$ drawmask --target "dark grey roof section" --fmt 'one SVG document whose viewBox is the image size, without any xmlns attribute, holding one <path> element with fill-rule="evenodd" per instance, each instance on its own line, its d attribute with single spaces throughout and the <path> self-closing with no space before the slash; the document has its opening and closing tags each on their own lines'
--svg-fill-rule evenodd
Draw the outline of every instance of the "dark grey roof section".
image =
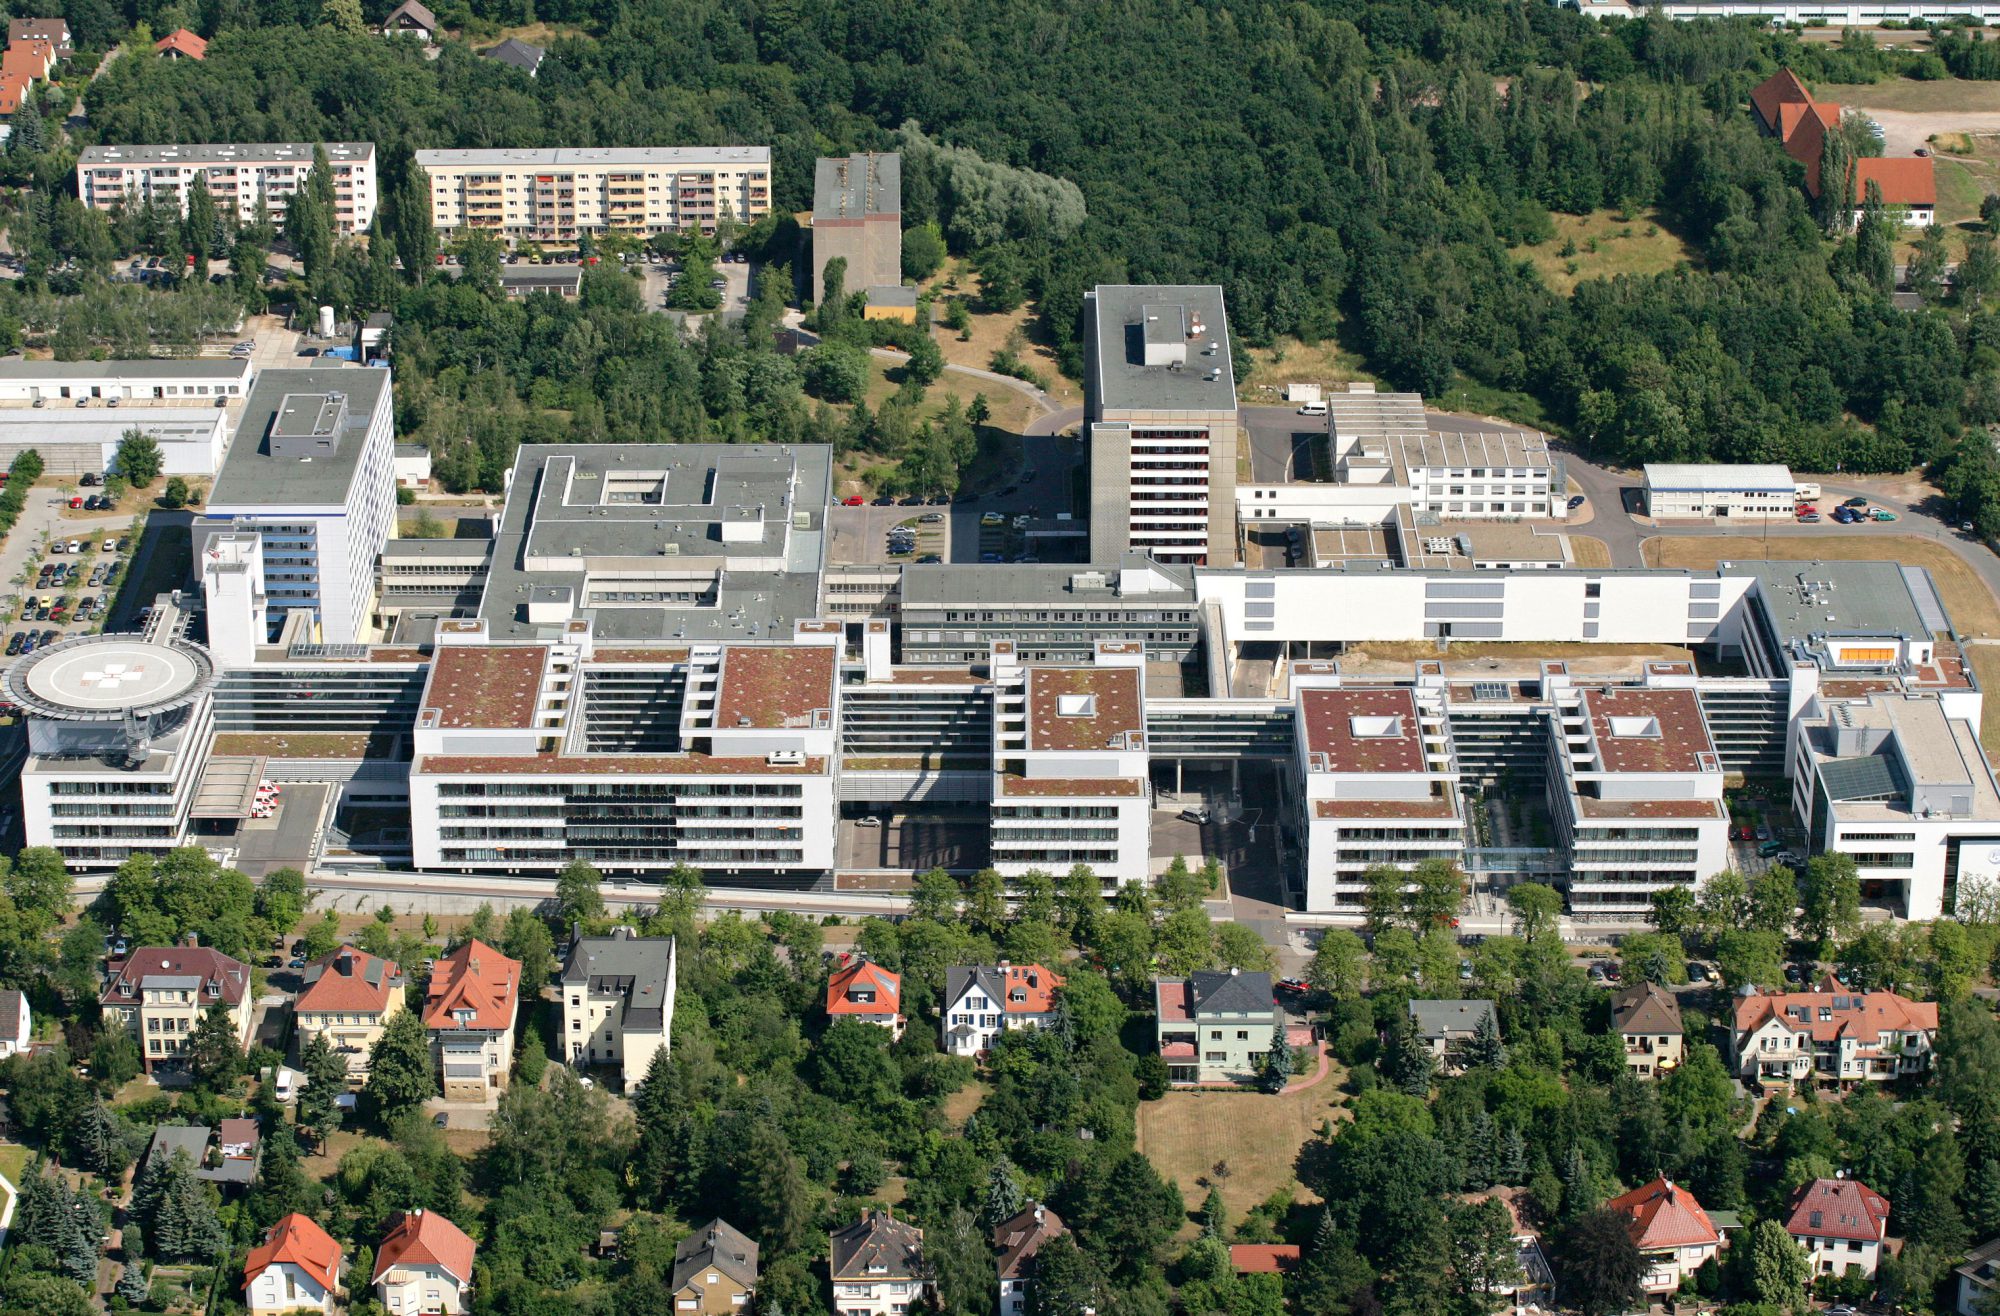
<svg viewBox="0 0 2000 1316">
<path fill-rule="evenodd" d="M 1894 636 L 1925 639 L 1934 633 L 1921 614 L 1899 563 L 1888 561 L 1741 561 L 1733 564 L 1729 574 L 1750 574 L 1758 579 L 1764 614 L 1787 658 L 1804 658 L 1826 637 Z"/>
<path fill-rule="evenodd" d="M 1277 1012 L 1270 974 L 1263 972 L 1223 972 L 1197 971 L 1189 977 L 1190 1002 L 1195 1019 L 1221 1015 L 1273 1016 Z"/>
<path fill-rule="evenodd" d="M 559 265 L 554 267 L 537 266 L 524 269 L 517 267 L 503 267 L 500 276 L 502 291 L 510 294 L 523 295 L 535 291 L 555 292 L 561 295 L 575 296 L 580 289 L 582 266 Z"/>
<path fill-rule="evenodd" d="M 344 504 L 359 472 L 370 420 L 390 387 L 390 371 L 380 367 L 268 369 L 259 374 L 246 400 L 243 416 L 208 502 L 212 509 L 314 507 Z M 272 430 L 283 412 L 299 417 L 302 400 L 314 396 L 339 399 L 337 428 L 327 453 L 306 459 L 283 457 L 289 440 L 281 436 L 274 441 Z"/>
<path fill-rule="evenodd" d="M 746 1290 L 755 1288 L 759 1275 L 759 1245 L 719 1217 L 710 1221 L 676 1246 L 674 1269 L 670 1289 L 679 1292 L 699 1273 L 708 1269 L 718 1270 Z"/>
<path fill-rule="evenodd" d="M 1237 406 L 1231 347 L 1222 288 L 1212 285 L 1099 285 L 1092 294 L 1098 407 L 1115 411 L 1128 410 L 1235 413 Z"/>
<path fill-rule="evenodd" d="M 1104 607 L 1121 599 L 1134 607 L 1193 607 L 1195 598 L 1192 568 L 1151 562 L 1142 550 L 1131 550 L 1116 567 L 1069 564 L 914 564 L 904 567 L 901 587 L 904 608 L 962 607 L 1051 606 Z M 1149 570 L 1145 592 L 1119 593 L 1120 570 Z"/>
<path fill-rule="evenodd" d="M 1820 776 L 1830 799 L 1836 801 L 1877 800 L 1900 796 L 1905 790 L 1890 759 L 1885 755 L 1869 755 L 1864 757 L 1823 761 L 1819 766 Z"/>
<path fill-rule="evenodd" d="M 204 1162 L 213 1134 L 208 1127 L 167 1125 L 157 1127 L 147 1150 L 147 1164 L 151 1163 L 155 1157 L 170 1157 L 175 1150 L 185 1151 L 192 1165 L 197 1179 L 234 1186 L 249 1184 L 256 1177 L 258 1158 L 222 1158 L 217 1166 L 206 1166 Z"/>
<path fill-rule="evenodd" d="M 610 936 L 577 938 L 571 945 L 561 978 L 565 987 L 586 985 L 590 996 L 622 996 L 622 1027 L 629 1030 L 660 1031 L 664 1025 L 675 960 L 674 938 L 639 938 L 628 928 L 617 928 Z"/>
<path fill-rule="evenodd" d="M 425 30 L 434 32 L 439 29 L 439 23 L 434 13 L 419 0 L 405 0 L 384 18 L 385 29 L 399 17 L 406 16 Z"/>
<path fill-rule="evenodd" d="M 1482 1019 L 1492 1017 L 1497 1022 L 1494 1003 L 1486 1000 L 1413 1000 L 1408 1003 L 1408 1010 L 1418 1035 L 1427 1040 L 1433 1040 L 1472 1036 L 1478 1028 Z"/>
<path fill-rule="evenodd" d="M 869 216 L 901 216 L 901 158 L 899 153 L 858 153 L 847 157 L 820 158 L 816 161 L 813 215 L 815 224 L 838 219 L 859 219 Z"/>
<path fill-rule="evenodd" d="M 241 361 L 214 359 L 171 359 L 165 358 L 59 362 L 12 357 L 0 361 L 0 380 L 21 378 L 36 379 L 68 379 L 94 381 L 114 376 L 164 379 L 203 378 L 226 380 L 239 378 L 246 373 L 246 365 Z"/>
<path fill-rule="evenodd" d="M 831 484 L 831 449 L 825 445 L 658 444 L 530 445 L 520 448 L 496 535 L 489 579 L 479 608 L 494 639 L 544 639 L 543 628 L 527 621 L 527 603 L 534 588 L 568 587 L 599 640 L 645 641 L 789 639 L 793 621 L 817 616 L 824 563 L 827 495 Z M 653 599 L 594 603 L 585 588 L 594 561 L 630 575 L 654 569 L 691 580 L 704 571 L 720 572 L 712 592 L 693 602 Z M 621 480 L 632 488 L 615 496 L 608 486 Z"/>
<path fill-rule="evenodd" d="M 24 1036 L 16 1036 L 10 1031 L 21 1017 L 22 1005 L 24 998 L 23 993 L 15 989 L 0 989 L 0 1040 L 10 1040 L 23 1045 L 29 1040 Z"/>
<path fill-rule="evenodd" d="M 857 1279 L 914 1278 L 922 1272 L 922 1231 L 884 1211 L 870 1210 L 856 1223 L 832 1232 L 830 1236 L 830 1272 L 832 1280 Z"/>
<path fill-rule="evenodd" d="M 524 71 L 533 77 L 546 54 L 546 49 L 513 38 L 509 38 L 490 49 L 482 52 L 484 56 Z"/>
</svg>

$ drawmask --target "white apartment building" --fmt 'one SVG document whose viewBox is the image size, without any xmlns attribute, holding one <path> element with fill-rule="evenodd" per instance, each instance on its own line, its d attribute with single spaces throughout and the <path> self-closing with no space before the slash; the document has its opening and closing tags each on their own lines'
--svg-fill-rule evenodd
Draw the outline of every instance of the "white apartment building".
<svg viewBox="0 0 2000 1316">
<path fill-rule="evenodd" d="M 926 1290 L 922 1230 L 884 1211 L 870 1208 L 855 1223 L 829 1233 L 830 1270 L 835 1316 L 905 1316 Z"/>
<path fill-rule="evenodd" d="M 771 159 L 769 147 L 725 146 L 711 147 L 566 148 L 416 151 L 415 160 L 430 179 L 433 227 L 444 235 L 477 230 L 508 241 L 573 242 L 582 234 L 614 231 L 640 236 L 690 230 L 712 233 L 721 219 L 747 224 L 770 212 Z"/>
<path fill-rule="evenodd" d="M 1161 562 L 1230 565 L 1238 560 L 1235 495 L 1240 425 L 1223 291 L 1217 286 L 1101 285 L 1085 294 L 1085 423 L 1090 465 L 1090 550 L 1093 563 L 1116 563 L 1128 549 L 1141 549 Z"/>
<path fill-rule="evenodd" d="M 615 1068 L 628 1091 L 644 1078 L 655 1054 L 670 1049 L 677 976 L 677 947 L 675 938 L 639 938 L 630 927 L 618 927 L 605 937 L 576 937 L 568 952 L 559 984 L 562 1049 L 568 1063 L 580 1069 L 602 1066 Z"/>
<path fill-rule="evenodd" d="M 27 845 L 55 847 L 72 870 L 109 870 L 138 852 L 161 855 L 179 845 L 195 807 L 214 734 L 212 699 L 214 669 L 208 651 L 183 640 L 146 641 L 132 635 L 95 635 L 70 638 L 19 659 L 0 676 L 7 700 L 24 710 L 29 748 L 19 779 Z"/>
<path fill-rule="evenodd" d="M 162 476 L 213 476 L 223 459 L 228 435 L 225 410 L 215 407 L 134 407 L 128 410 L 70 408 L 39 410 L 0 408 L 0 468 L 9 465 L 22 451 L 33 449 L 42 457 L 44 473 L 60 477 L 113 472 L 116 454 L 125 437 L 135 430 L 152 438 L 158 447 Z"/>
<path fill-rule="evenodd" d="M 1932 1068 L 1939 1010 L 1935 1002 L 1916 1002 L 1890 991 L 1856 992 L 1844 987 L 1830 972 L 1812 989 L 1793 992 L 1757 992 L 1734 999 L 1730 1056 L 1736 1074 L 1747 1084 L 1885 1082 Z"/>
<path fill-rule="evenodd" d="M 1648 464 L 1643 467 L 1643 495 L 1647 514 L 1657 519 L 1690 518 L 1776 518 L 1789 520 L 1795 512 L 1797 487 L 1787 466 L 1769 464 Z"/>
<path fill-rule="evenodd" d="M 1305 838 L 1307 908 L 1317 910 L 1360 909 L 1369 868 L 1383 864 L 1407 868 L 1429 859 L 1460 860 L 1464 849 L 1466 825 L 1440 690 L 1399 686 L 1347 686 L 1334 663 L 1295 664 L 1292 677 L 1298 781 L 1298 834 Z"/>
<path fill-rule="evenodd" d="M 194 533 L 195 564 L 201 569 L 211 535 L 254 534 L 261 539 L 260 579 L 253 583 L 265 603 L 266 623 L 275 630 L 293 609 L 309 613 L 323 644 L 356 644 L 367 639 L 378 556 L 394 531 L 396 513 L 391 378 L 385 368 L 265 369 L 250 392 L 239 427 Z"/>
<path fill-rule="evenodd" d="M 1947 886 L 2000 881 L 2000 792 L 1979 741 L 1977 723 L 1953 716 L 1941 700 L 1923 695 L 1882 691 L 1840 698 L 1851 684 L 1829 679 L 1799 719 L 1792 772 L 1793 808 L 1815 850 L 1849 855 L 1857 865 L 1865 899 L 1916 919 L 1935 919 L 1944 914 Z"/>
<path fill-rule="evenodd" d="M 1643 913 L 1650 908 L 1652 892 L 1674 885 L 1693 889 L 1728 866 L 1728 811 L 1723 801 L 1724 767 L 1711 738 L 1700 700 L 1693 689 L 1658 686 L 1574 687 L 1555 663 L 1545 664 L 1545 684 L 1554 696 L 1557 725 L 1550 734 L 1549 807 L 1559 843 L 1569 851 L 1571 909 L 1578 913 Z"/>
<path fill-rule="evenodd" d="M 188 195 L 197 177 L 203 179 L 220 212 L 233 214 L 240 224 L 254 220 L 260 199 L 272 221 L 283 220 L 291 196 L 305 185 L 316 158 L 313 143 L 276 144 L 118 145 L 84 147 L 76 167 L 77 193 L 85 206 L 102 211 L 153 203 L 170 206 L 185 215 Z M 324 144 L 334 182 L 336 231 L 350 235 L 368 230 L 379 202 L 374 143 L 333 142 Z"/>
<path fill-rule="evenodd" d="M 1064 871 L 1078 863 L 1091 865 L 1110 891 L 1127 881 L 1149 880 L 1151 799 L 1145 731 L 1143 645 L 1098 643 L 1092 667 L 1017 666 L 1011 644 L 995 645 L 992 662 L 995 696 L 992 755 L 991 864 L 1006 877 L 1031 870 Z"/>
<path fill-rule="evenodd" d="M 593 647 L 590 622 L 573 621 L 562 643 L 485 646 L 481 622 L 452 623 L 443 629 L 418 717 L 410 787 L 417 866 L 437 871 L 552 873 L 580 857 L 612 873 L 658 871 L 684 861 L 723 881 L 727 875 L 806 881 L 834 866 L 839 624 L 798 622 L 790 644 Z"/>
</svg>

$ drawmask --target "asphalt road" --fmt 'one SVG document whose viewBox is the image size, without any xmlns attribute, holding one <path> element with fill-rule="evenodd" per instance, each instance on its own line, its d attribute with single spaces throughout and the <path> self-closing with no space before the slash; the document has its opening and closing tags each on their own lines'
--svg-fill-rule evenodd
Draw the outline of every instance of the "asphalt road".
<svg viewBox="0 0 2000 1316">
<path fill-rule="evenodd" d="M 1018 479 L 992 494 L 962 498 L 950 506 L 950 562 L 979 562 L 982 553 L 997 552 L 1010 559 L 1026 550 L 1021 537 L 1010 532 L 1013 518 L 1023 514 L 1054 525 L 1058 513 L 1074 513 L 1080 522 L 1087 510 L 1073 507 L 1071 470 L 1083 457 L 1079 440 L 1035 431 L 1037 424 L 1030 424 L 1031 433 L 1021 438 L 1022 462 Z M 1008 522 L 1004 527 L 981 526 L 982 515 L 998 511 Z"/>
<path fill-rule="evenodd" d="M 949 560 L 949 547 L 953 526 L 948 507 L 881 505 L 870 503 L 856 508 L 837 504 L 828 510 L 830 560 L 843 564 L 879 564 L 908 562 L 933 552 Z M 892 526 L 912 521 L 918 533 L 916 554 L 896 556 L 889 551 L 888 533 Z M 918 519 L 926 513 L 947 513 L 944 522 L 925 524 Z"/>
</svg>

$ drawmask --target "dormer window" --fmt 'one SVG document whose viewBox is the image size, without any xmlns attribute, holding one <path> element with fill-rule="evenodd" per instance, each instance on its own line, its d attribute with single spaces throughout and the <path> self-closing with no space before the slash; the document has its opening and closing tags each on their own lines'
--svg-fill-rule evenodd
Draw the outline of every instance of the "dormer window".
<svg viewBox="0 0 2000 1316">
<path fill-rule="evenodd" d="M 456 1023 L 469 1025 L 473 1022 L 475 1015 L 471 1009 L 460 1008 L 452 1010 L 452 1018 Z"/>
<path fill-rule="evenodd" d="M 872 1004 L 875 999 L 874 989 L 857 987 L 849 991 L 849 997 L 853 1002 L 861 1004 Z"/>
</svg>

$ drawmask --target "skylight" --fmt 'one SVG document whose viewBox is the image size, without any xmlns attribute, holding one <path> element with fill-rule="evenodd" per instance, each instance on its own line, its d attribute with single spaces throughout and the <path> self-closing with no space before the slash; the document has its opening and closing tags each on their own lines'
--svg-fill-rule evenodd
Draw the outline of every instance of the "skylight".
<svg viewBox="0 0 2000 1316">
<path fill-rule="evenodd" d="M 1070 717 L 1092 717 L 1096 715 L 1096 699 L 1094 694 L 1061 694 L 1057 700 L 1057 712 L 1059 716 Z"/>
<path fill-rule="evenodd" d="M 1648 716 L 1614 716 L 1609 719 L 1610 735 L 1619 738 L 1661 738 L 1662 730 L 1657 717 Z"/>
<path fill-rule="evenodd" d="M 1403 718 L 1397 715 L 1356 715 L 1350 717 L 1350 734 L 1357 739 L 1388 738 L 1401 738 L 1403 734 Z"/>
</svg>

